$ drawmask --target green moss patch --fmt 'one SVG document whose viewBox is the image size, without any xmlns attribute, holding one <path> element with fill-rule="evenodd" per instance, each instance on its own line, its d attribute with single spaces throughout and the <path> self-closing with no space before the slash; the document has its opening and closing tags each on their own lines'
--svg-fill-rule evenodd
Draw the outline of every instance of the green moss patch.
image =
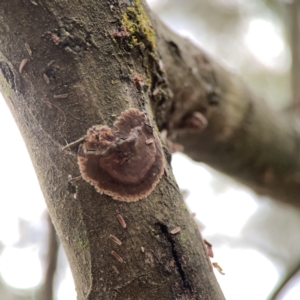
<svg viewBox="0 0 300 300">
<path fill-rule="evenodd" d="M 143 44 L 147 47 L 151 47 L 151 51 L 156 49 L 155 38 L 155 33 L 152 28 L 151 23 L 146 13 L 143 8 L 141 0 L 136 0 L 132 2 L 132 6 L 127 8 L 128 12 L 124 13 L 122 16 L 122 23 L 130 34 L 129 40 L 132 45 L 139 45 Z"/>
</svg>

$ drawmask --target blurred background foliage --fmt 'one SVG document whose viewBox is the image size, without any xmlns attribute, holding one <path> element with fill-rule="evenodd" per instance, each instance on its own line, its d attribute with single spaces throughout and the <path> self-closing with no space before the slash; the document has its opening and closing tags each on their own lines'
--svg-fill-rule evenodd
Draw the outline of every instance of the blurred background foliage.
<svg viewBox="0 0 300 300">
<path fill-rule="evenodd" d="M 206 239 L 213 244 L 215 255 L 213 260 L 220 264 L 226 275 L 215 273 L 227 299 L 236 300 L 284 300 L 300 300 L 300 275 L 298 271 L 300 264 L 300 211 L 256 195 L 251 191 L 202 164 L 196 164 L 180 154 L 174 154 L 173 159 L 174 173 L 183 192 L 188 206 L 192 212 L 196 213 L 196 219 Z M 292 104 L 297 101 L 294 96 L 298 81 L 297 68 L 291 68 L 295 63 L 298 41 L 297 24 L 297 16 L 300 12 L 297 2 L 278 0 L 148 0 L 149 5 L 170 28 L 197 44 L 215 59 L 242 78 L 253 91 L 277 111 L 293 111 Z M 0 212 L 0 298 L 7 300 L 26 300 L 30 299 L 49 300 L 71 300 L 76 298 L 72 276 L 63 250 L 57 241 L 52 225 L 49 221 L 42 195 L 23 142 L 3 99 L 0 100 L 0 133 L 3 141 L 10 141 L 10 156 L 18 159 L 2 162 Z M 293 278 L 278 296 L 274 296 L 281 287 L 294 274 Z M 1 157 L 7 157 L 6 147 L 1 147 Z M 53 280 L 54 296 L 50 295 Z"/>
</svg>

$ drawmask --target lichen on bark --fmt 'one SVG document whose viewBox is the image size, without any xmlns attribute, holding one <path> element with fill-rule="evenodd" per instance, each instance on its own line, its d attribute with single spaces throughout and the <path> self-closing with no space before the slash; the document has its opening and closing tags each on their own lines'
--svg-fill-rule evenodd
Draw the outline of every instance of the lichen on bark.
<svg viewBox="0 0 300 300">
<path fill-rule="evenodd" d="M 156 43 L 155 32 L 152 27 L 152 25 L 143 7 L 141 0 L 133 0 L 132 5 L 127 7 L 127 12 L 123 13 L 122 18 L 122 23 L 131 34 L 130 39 L 130 43 L 133 45 L 139 45 L 143 44 L 145 47 L 149 47 L 152 51 L 156 50 Z"/>
</svg>

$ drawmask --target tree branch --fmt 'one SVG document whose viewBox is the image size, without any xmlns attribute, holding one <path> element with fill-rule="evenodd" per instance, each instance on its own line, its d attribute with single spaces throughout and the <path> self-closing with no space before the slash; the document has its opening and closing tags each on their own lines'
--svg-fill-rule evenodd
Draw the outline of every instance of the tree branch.
<svg viewBox="0 0 300 300">
<path fill-rule="evenodd" d="M 292 104 L 299 117 L 300 107 L 300 87 L 299 83 L 300 77 L 300 40 L 299 36 L 300 32 L 300 5 L 299 1 L 295 1 L 290 3 L 286 3 L 290 25 L 289 31 L 290 35 L 290 41 L 292 60 L 291 66 L 292 96 Z"/>
<path fill-rule="evenodd" d="M 75 282 L 78 299 L 210 299 L 223 300 L 224 296 L 209 265 L 195 225 L 184 205 L 181 194 L 175 182 L 168 161 L 170 155 L 164 146 L 164 174 L 152 193 L 147 198 L 134 202 L 117 201 L 107 195 L 98 193 L 90 184 L 82 180 L 72 181 L 68 179 L 79 176 L 76 153 L 77 145 L 62 151 L 63 146 L 85 135 L 88 128 L 100 124 L 112 127 L 118 115 L 130 107 L 146 112 L 149 117 L 149 130 L 158 131 L 151 111 L 156 109 L 160 128 L 166 121 L 163 110 L 159 113 L 163 103 L 169 101 L 171 94 L 163 71 L 160 50 L 152 24 L 141 2 L 137 0 L 133 2 L 125 1 L 119 3 L 95 0 L 79 1 L 55 1 L 49 0 L 29 1 L 13 0 L 0 2 L 1 21 L 0 26 L 1 39 L 0 50 L 0 88 L 22 133 L 34 166 L 53 222 L 67 255 Z M 126 223 L 126 228 L 119 223 L 121 214 Z M 178 227 L 182 230 L 176 234 L 171 234 L 171 230 Z M 122 244 L 113 242 L 110 236 L 114 237 Z M 151 94 L 156 94 L 154 101 L 150 101 Z M 24 66 L 24 59 L 28 60 Z"/>
<path fill-rule="evenodd" d="M 186 154 L 196 161 L 203 162 L 247 185 L 259 194 L 266 195 L 285 203 L 300 207 L 300 159 L 299 152 L 300 138 L 298 121 L 287 117 L 282 113 L 276 113 L 266 106 L 263 100 L 252 94 L 240 80 L 217 64 L 206 54 L 188 40 L 177 36 L 156 20 L 155 24 L 159 30 L 159 47 L 166 74 L 166 79 L 174 96 L 164 106 L 165 118 L 159 122 L 162 128 L 167 129 L 170 140 L 182 145 Z"/>
<path fill-rule="evenodd" d="M 287 14 L 286 18 L 289 25 L 288 27 L 289 41 L 291 52 L 292 59 L 291 66 L 291 89 L 292 99 L 291 104 L 288 108 L 288 111 L 292 109 L 295 116 L 299 118 L 300 106 L 300 87 L 299 83 L 300 77 L 300 16 L 300 1 L 292 1 L 290 2 L 286 2 L 285 6 Z M 269 294 L 268 300 L 276 300 L 281 292 L 289 283 L 292 278 L 299 272 L 300 266 L 300 259 L 299 261 L 294 262 L 293 266 L 288 269 L 285 274 L 277 284 L 270 295 Z"/>
<path fill-rule="evenodd" d="M 22 133 L 37 173 L 52 218 L 68 257 L 73 274 L 79 299 L 103 299 L 108 295 L 114 299 L 142 295 L 148 299 L 157 299 L 158 291 L 161 299 L 165 297 L 200 299 L 224 299 L 209 266 L 194 224 L 183 206 L 180 192 L 176 186 L 167 162 L 164 176 L 150 196 L 135 203 L 119 202 L 98 193 L 85 181 L 70 182 L 67 178 L 79 176 L 75 146 L 64 152 L 61 147 L 83 136 L 88 128 L 96 124 L 112 125 L 118 115 L 128 107 L 135 107 L 147 112 L 153 124 L 161 130 L 166 129 L 170 139 L 184 146 L 184 152 L 196 161 L 202 161 L 246 184 L 258 192 L 299 207 L 299 172 L 300 168 L 299 147 L 299 133 L 296 126 L 282 115 L 273 113 L 234 76 L 226 71 L 190 42 L 177 36 L 169 30 L 137 0 L 129 6 L 105 1 L 65 2 L 40 0 L 38 5 L 17 0 L 0 3 L 0 13 L 3 20 L 0 25 L 2 41 L 0 48 L 0 87 Z M 120 213 L 127 223 L 126 229 L 120 226 L 117 217 Z M 119 239 L 123 245 L 111 244 L 110 235 Z M 174 236 L 169 233 L 175 227 L 181 227 L 180 233 Z M 19 68 L 24 59 L 28 60 L 27 64 Z M 164 147 L 167 160 L 169 155 Z"/>
</svg>

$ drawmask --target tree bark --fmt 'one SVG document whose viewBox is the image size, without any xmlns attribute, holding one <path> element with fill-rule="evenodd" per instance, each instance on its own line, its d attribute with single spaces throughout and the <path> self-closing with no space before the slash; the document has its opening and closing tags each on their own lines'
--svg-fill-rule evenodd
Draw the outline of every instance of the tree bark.
<svg viewBox="0 0 300 300">
<path fill-rule="evenodd" d="M 79 299 L 225 299 L 207 261 L 206 253 L 194 221 L 185 207 L 181 194 L 174 180 L 169 164 L 170 156 L 165 146 L 166 163 L 163 177 L 150 196 L 137 202 L 129 203 L 114 200 L 110 197 L 99 193 L 89 184 L 82 180 L 69 180 L 80 175 L 76 159 L 76 146 L 69 151 L 62 151 L 62 147 L 84 135 L 89 127 L 96 124 L 112 125 L 118 115 L 129 107 L 134 107 L 147 112 L 153 124 L 163 128 L 167 123 L 166 109 L 171 102 L 171 93 L 160 57 L 159 34 L 155 34 L 155 21 L 150 21 L 146 6 L 138 0 L 121 2 L 95 1 L 58 1 L 46 0 L 32 1 L 13 0 L 0 2 L 0 87 L 24 138 L 34 166 L 53 222 L 67 255 L 73 275 Z M 122 215 L 127 225 L 125 229 L 119 222 L 118 215 Z M 119 246 L 110 239 L 111 234 L 123 243 Z M 170 232 L 178 226 L 182 230 L 175 235 Z M 155 113 L 157 123 L 152 117 L 152 108 Z"/>
<path fill-rule="evenodd" d="M 299 131 L 293 121 L 271 111 L 236 78 L 213 61 L 210 57 L 187 40 L 179 37 L 166 28 L 140 1 L 53 1 L 47 0 L 33 1 L 11 0 L 0 4 L 0 87 L 24 138 L 40 182 L 52 220 L 68 256 L 74 278 L 79 299 L 217 299 L 224 298 L 210 269 L 194 223 L 187 212 L 169 166 L 169 154 L 165 145 L 166 164 L 163 178 L 149 197 L 134 203 L 121 202 L 96 192 L 92 186 L 82 180 L 68 180 L 80 175 L 76 160 L 76 145 L 69 151 L 61 151 L 62 146 L 83 136 L 92 125 L 103 124 L 111 127 L 118 115 L 131 106 L 147 112 L 153 124 L 161 131 L 166 130 L 170 140 L 183 145 L 185 153 L 197 161 L 202 161 L 248 185 L 256 191 L 299 208 L 300 187 Z M 128 227 L 124 229 L 118 222 L 117 214 L 123 215 Z M 113 243 L 109 238 L 111 234 L 123 241 L 121 246 Z M 181 232 L 174 236 L 169 232 L 176 227 L 181 227 Z M 112 251 L 121 256 L 125 263 L 118 262 Z"/>
<path fill-rule="evenodd" d="M 195 161 L 203 162 L 243 183 L 258 193 L 299 208 L 300 204 L 300 164 L 299 147 L 300 143 L 299 124 L 297 116 L 273 111 L 264 103 L 263 99 L 256 96 L 235 76 L 216 63 L 204 52 L 187 40 L 177 36 L 157 21 L 160 35 L 158 40 L 160 52 L 165 69 L 169 86 L 174 95 L 166 106 L 164 122 L 160 128 L 167 129 L 169 139 L 183 146 L 183 152 Z"/>
</svg>

